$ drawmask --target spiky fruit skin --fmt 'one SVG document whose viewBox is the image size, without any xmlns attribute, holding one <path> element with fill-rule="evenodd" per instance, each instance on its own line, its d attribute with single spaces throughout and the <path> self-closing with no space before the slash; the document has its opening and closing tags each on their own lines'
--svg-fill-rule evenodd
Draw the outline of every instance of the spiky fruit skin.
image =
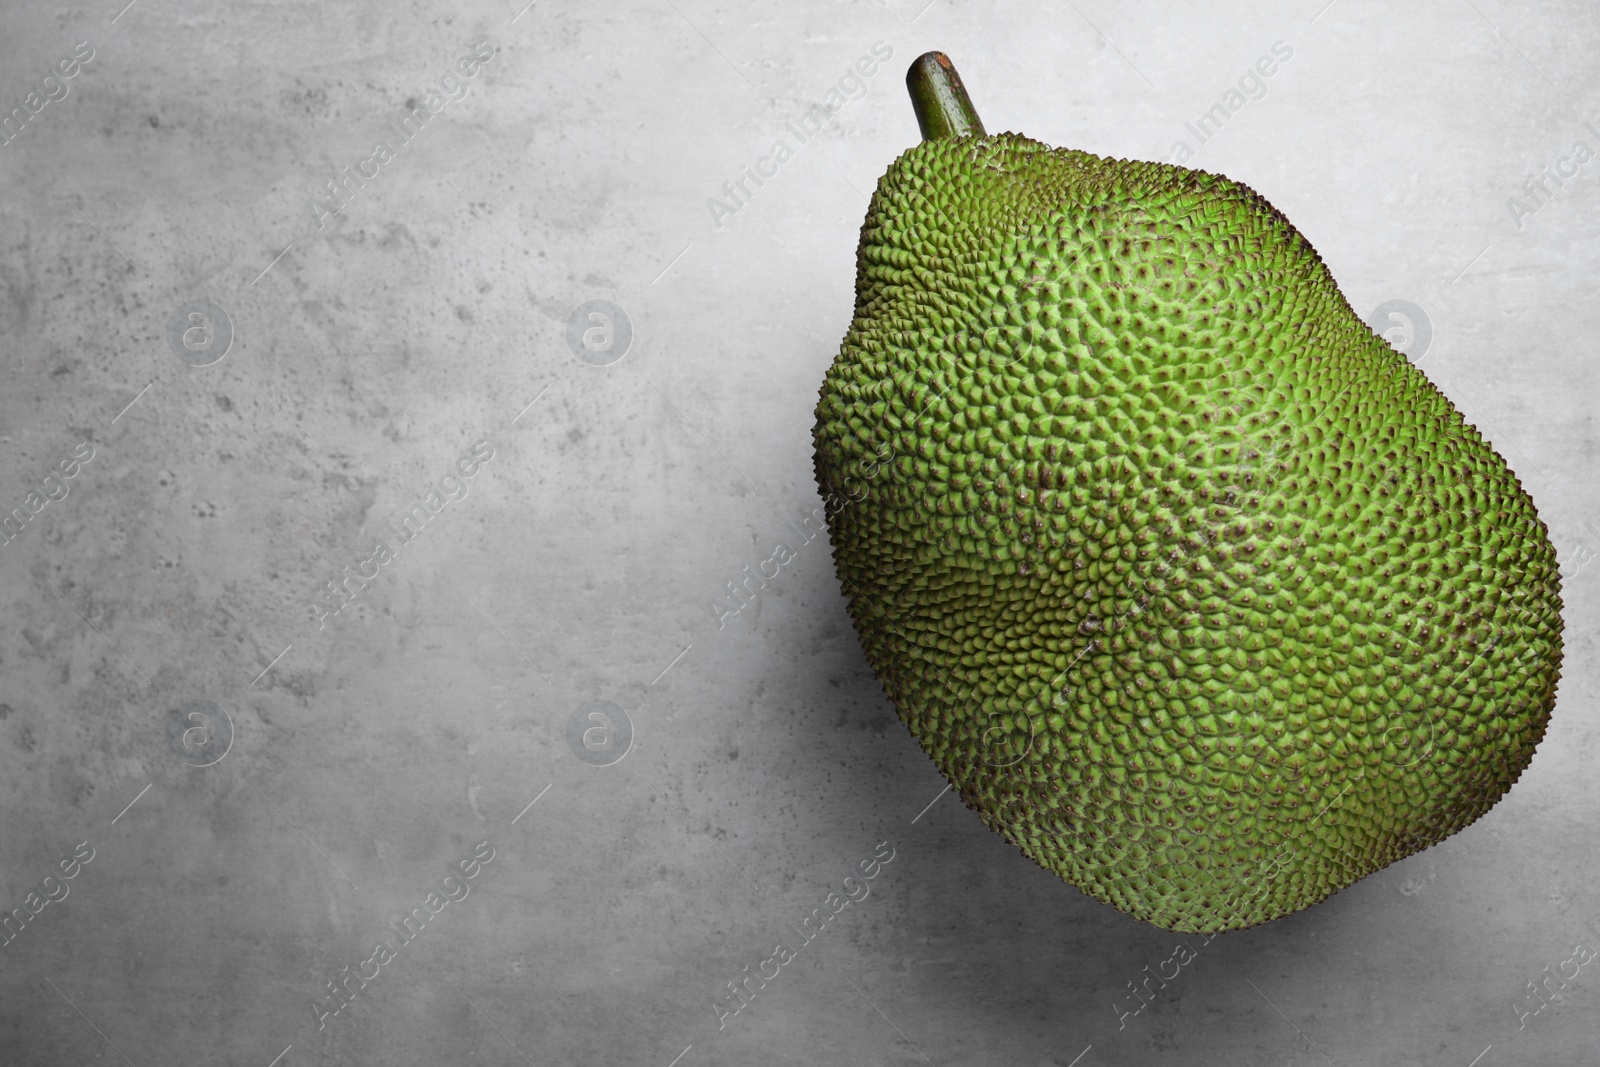
<svg viewBox="0 0 1600 1067">
<path fill-rule="evenodd" d="M 1162 928 L 1203 933 L 1246 927 L 1294 912 L 1467 826 L 1490 808 L 1528 765 L 1554 703 L 1562 650 L 1558 570 L 1544 524 L 1509 467 L 1423 374 L 1358 319 L 1309 243 L 1256 192 L 1220 176 L 1162 164 L 1112 160 L 1008 135 L 927 141 L 900 156 L 879 183 L 860 237 L 855 316 L 821 391 L 813 440 L 838 575 L 868 660 L 903 720 L 972 810 L 1032 859 L 1096 898 Z"/>
</svg>

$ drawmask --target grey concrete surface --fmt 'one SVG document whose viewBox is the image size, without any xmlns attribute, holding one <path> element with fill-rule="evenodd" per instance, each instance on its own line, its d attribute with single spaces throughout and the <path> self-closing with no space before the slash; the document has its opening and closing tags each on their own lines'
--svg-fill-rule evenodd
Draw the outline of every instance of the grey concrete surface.
<svg viewBox="0 0 1600 1067">
<path fill-rule="evenodd" d="M 0 1062 L 7 1064 L 560 1064 L 1311 1065 L 1593 1065 L 1600 1026 L 1600 850 L 1596 850 L 1597 395 L 1600 103 L 1594 81 L 1600 10 L 1574 2 L 1108 4 L 806 3 L 241 3 L 101 0 L 85 5 L 10 3 L 0 18 L 0 108 L 27 116 L 0 150 L 0 510 L 31 517 L 0 550 L 0 907 L 33 915 L 0 950 Z M 1308 234 L 1360 311 L 1400 300 L 1393 335 L 1503 453 L 1533 493 L 1565 561 L 1566 665 L 1550 733 L 1513 792 L 1480 823 L 1296 916 L 1210 941 L 1161 932 L 1097 903 L 1031 864 L 950 797 L 866 668 L 813 517 L 810 434 L 816 391 L 850 316 L 856 234 L 875 178 L 918 135 L 901 80 L 911 58 L 934 47 L 954 56 L 989 126 L 1110 155 L 1186 162 L 1251 183 Z M 793 552 L 752 605 L 719 621 L 727 584 L 782 545 Z M 440 495 L 391 559 L 374 548 L 430 490 Z M 796 928 L 833 894 L 856 896 L 808 943 Z M 773 175 L 718 211 L 710 202 L 757 164 Z M 1171 967 L 1188 960 L 1136 1015 L 1133 983 Z M 777 966 L 736 1015 L 726 988 Z M 1203 142 L 1186 128 L 1221 100 L 1228 118 Z M 1278 41 L 1291 54 L 1260 80 L 1246 77 Z M 619 308 L 609 319 L 568 321 L 589 300 Z"/>
</svg>

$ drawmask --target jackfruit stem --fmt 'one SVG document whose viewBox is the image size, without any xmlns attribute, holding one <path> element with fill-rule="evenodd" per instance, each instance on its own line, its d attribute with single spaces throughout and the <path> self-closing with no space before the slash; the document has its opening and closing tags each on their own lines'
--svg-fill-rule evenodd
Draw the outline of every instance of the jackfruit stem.
<svg viewBox="0 0 1600 1067">
<path fill-rule="evenodd" d="M 986 135 L 986 131 L 958 74 L 949 58 L 942 52 L 932 51 L 919 56 L 908 69 L 906 80 L 916 116 L 924 140 Z"/>
</svg>

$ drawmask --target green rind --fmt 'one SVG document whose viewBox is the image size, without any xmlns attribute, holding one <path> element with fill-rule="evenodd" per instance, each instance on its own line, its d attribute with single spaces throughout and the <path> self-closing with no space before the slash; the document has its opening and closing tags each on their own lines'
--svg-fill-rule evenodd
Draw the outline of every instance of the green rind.
<svg viewBox="0 0 1600 1067">
<path fill-rule="evenodd" d="M 1359 320 L 1306 239 L 1249 187 L 1202 171 L 1093 156 L 1004 135 L 929 140 L 902 155 L 879 183 L 860 240 L 855 317 L 821 391 L 813 437 L 838 572 L 869 661 L 906 722 L 969 806 L 1034 860 L 1097 898 L 1166 929 L 1203 932 L 1250 926 L 1297 910 L 1472 823 L 1512 786 L 1545 733 L 1561 659 L 1559 576 L 1548 534 L 1513 472 L 1428 379 Z"/>
</svg>

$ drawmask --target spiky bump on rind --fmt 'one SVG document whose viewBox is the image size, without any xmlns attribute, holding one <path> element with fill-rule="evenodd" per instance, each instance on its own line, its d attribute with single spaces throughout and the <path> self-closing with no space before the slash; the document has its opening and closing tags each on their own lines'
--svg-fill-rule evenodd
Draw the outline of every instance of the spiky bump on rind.
<svg viewBox="0 0 1600 1067">
<path fill-rule="evenodd" d="M 1543 736 L 1560 671 L 1561 623 L 1556 555 L 1531 502 L 1506 464 L 1424 376 L 1359 320 L 1306 240 L 1256 192 L 1222 177 L 1172 166 L 1108 159 L 1007 134 L 923 142 L 900 157 L 879 183 L 860 239 L 855 317 L 822 389 L 813 438 L 838 573 L 869 661 L 902 717 L 969 807 L 1034 860 L 1099 899 L 1166 929 L 1206 932 L 1250 926 L 1297 910 L 1472 823 L 1512 786 Z"/>
</svg>

